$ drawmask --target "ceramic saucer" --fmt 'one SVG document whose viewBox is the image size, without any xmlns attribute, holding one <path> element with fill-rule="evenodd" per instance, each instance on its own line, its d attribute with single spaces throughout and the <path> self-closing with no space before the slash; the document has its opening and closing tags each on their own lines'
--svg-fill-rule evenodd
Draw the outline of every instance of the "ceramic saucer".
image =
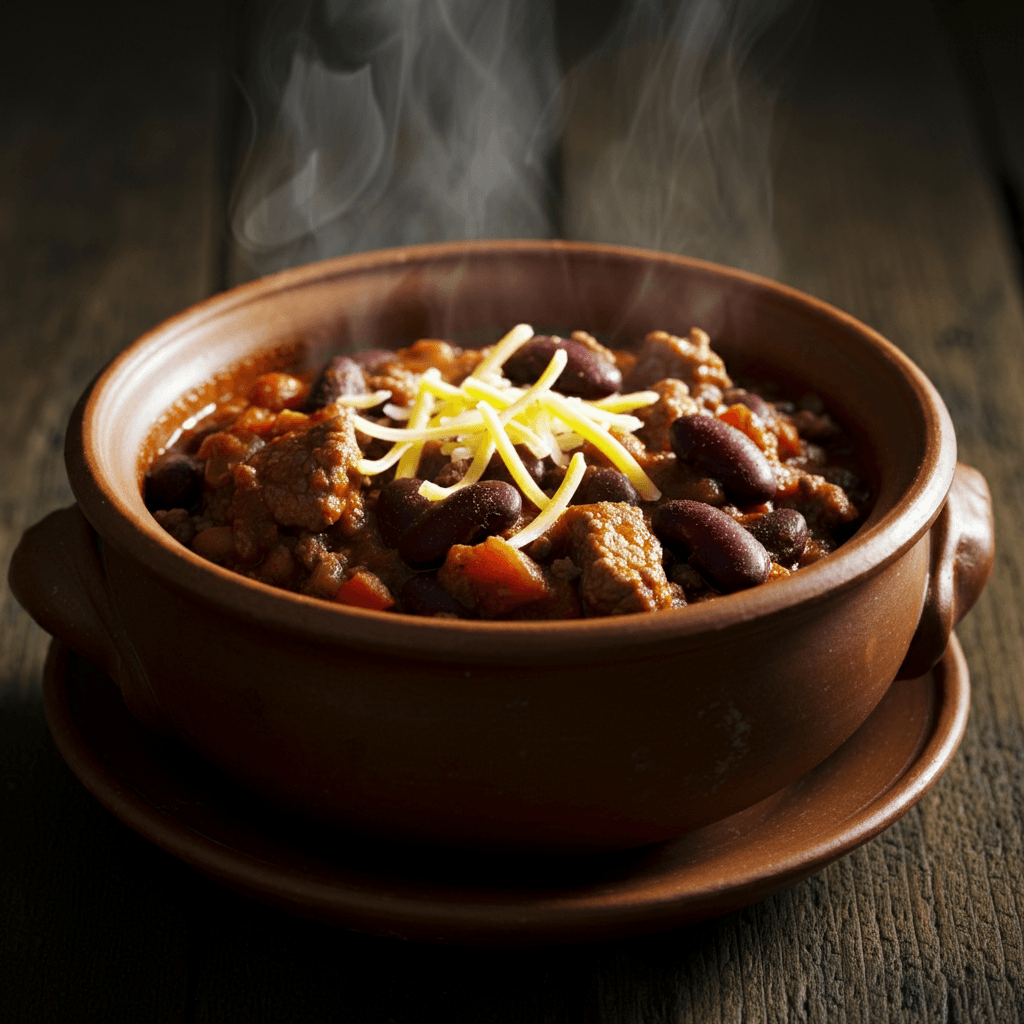
<svg viewBox="0 0 1024 1024">
<path fill-rule="evenodd" d="M 43 681 L 46 712 L 53 738 L 71 769 L 101 803 L 140 834 L 208 876 L 244 894 L 305 917 L 356 930 L 423 941 L 501 945 L 593 941 L 657 931 L 707 918 L 757 901 L 804 878 L 878 834 L 910 809 L 934 784 L 953 756 L 967 721 L 970 681 L 961 649 L 953 637 L 942 662 L 922 678 L 896 681 L 868 720 L 837 752 L 794 784 L 745 811 L 670 841 L 624 853 L 548 860 L 457 855 L 371 844 L 279 813 L 219 773 L 186 747 L 149 734 L 128 714 L 112 681 L 54 640 Z"/>
</svg>

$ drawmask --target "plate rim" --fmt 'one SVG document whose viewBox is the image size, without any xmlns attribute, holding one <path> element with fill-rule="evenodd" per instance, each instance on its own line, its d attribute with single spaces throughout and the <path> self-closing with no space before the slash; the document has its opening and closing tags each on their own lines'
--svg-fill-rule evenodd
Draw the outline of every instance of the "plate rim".
<svg viewBox="0 0 1024 1024">
<path fill-rule="evenodd" d="M 476 899 L 470 886 L 463 900 L 438 901 L 423 893 L 387 893 L 382 876 L 338 865 L 352 876 L 346 884 L 310 878 L 250 852 L 225 845 L 150 802 L 112 769 L 75 723 L 66 682 L 69 659 L 78 656 L 57 639 L 51 641 L 44 670 L 43 696 L 45 716 L 58 751 L 81 783 L 112 814 L 143 837 L 206 876 L 238 892 L 291 913 L 323 923 L 383 936 L 466 945 L 533 945 L 601 941 L 669 929 L 738 909 L 801 881 L 879 834 L 910 810 L 933 786 L 954 756 L 966 727 L 970 701 L 969 671 L 960 645 L 954 633 L 943 657 L 933 670 L 933 719 L 922 732 L 925 738 L 892 782 L 859 809 L 795 852 L 769 864 L 681 890 L 666 884 L 640 898 L 600 892 L 597 885 L 590 899 L 577 892 L 518 901 L 509 889 L 509 899 L 499 902 Z M 360 874 L 370 885 L 355 883 Z M 386 876 L 391 885 L 402 880 Z"/>
</svg>

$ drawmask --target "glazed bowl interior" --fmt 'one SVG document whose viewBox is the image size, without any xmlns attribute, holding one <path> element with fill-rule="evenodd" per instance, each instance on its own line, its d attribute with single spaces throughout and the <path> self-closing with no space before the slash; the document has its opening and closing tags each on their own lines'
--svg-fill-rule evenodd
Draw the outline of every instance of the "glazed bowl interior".
<svg viewBox="0 0 1024 1024">
<path fill-rule="evenodd" d="M 615 247 L 551 242 L 490 242 L 439 245 L 366 254 L 298 268 L 217 296 L 169 321 L 134 344 L 104 371 L 69 432 L 69 448 L 80 446 L 85 458 L 68 462 L 72 486 L 87 516 L 102 535 L 133 552 L 154 572 L 212 605 L 298 632 L 332 636 L 355 646 L 444 657 L 423 640 L 441 630 L 481 661 L 525 658 L 523 640 L 529 637 L 530 657 L 569 658 L 568 633 L 591 645 L 655 649 L 670 638 L 783 612 L 828 590 L 840 590 L 894 560 L 920 538 L 936 515 L 952 478 L 956 447 L 946 411 L 930 383 L 899 351 L 864 325 L 827 305 L 762 278 L 680 257 Z M 779 381 L 792 394 L 815 391 L 852 433 L 873 473 L 877 498 L 870 519 L 838 552 L 790 579 L 681 610 L 614 619 L 543 622 L 440 621 L 335 606 L 269 587 L 219 568 L 178 545 L 153 520 L 141 500 L 141 478 L 147 461 L 181 421 L 217 396 L 216 373 L 249 360 L 252 371 L 288 357 L 312 364 L 334 352 L 405 345 L 421 337 L 448 338 L 468 346 L 489 343 L 520 321 L 542 330 L 586 329 L 612 345 L 635 345 L 653 328 L 685 335 L 692 325 L 704 328 L 729 367 Z"/>
</svg>

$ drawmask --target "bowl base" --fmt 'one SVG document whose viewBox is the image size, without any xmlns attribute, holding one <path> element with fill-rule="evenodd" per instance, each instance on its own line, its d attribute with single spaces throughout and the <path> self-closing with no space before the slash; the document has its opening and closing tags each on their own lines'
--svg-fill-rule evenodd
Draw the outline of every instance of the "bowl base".
<svg viewBox="0 0 1024 1024">
<path fill-rule="evenodd" d="M 797 882 L 870 839 L 907 812 L 941 776 L 962 737 L 969 706 L 969 674 L 955 636 L 940 663 L 923 677 L 895 682 L 871 716 L 839 750 L 798 781 L 751 808 L 673 840 L 622 853 L 546 859 L 444 855 L 353 840 L 321 826 L 282 814 L 212 768 L 187 746 L 148 734 L 128 713 L 113 682 L 57 641 L 52 642 L 43 683 L 47 720 L 58 749 L 74 773 L 103 805 L 138 833 L 206 875 L 250 897 L 310 919 L 378 935 L 457 944 L 516 945 L 596 941 L 664 930 L 745 906 Z"/>
</svg>

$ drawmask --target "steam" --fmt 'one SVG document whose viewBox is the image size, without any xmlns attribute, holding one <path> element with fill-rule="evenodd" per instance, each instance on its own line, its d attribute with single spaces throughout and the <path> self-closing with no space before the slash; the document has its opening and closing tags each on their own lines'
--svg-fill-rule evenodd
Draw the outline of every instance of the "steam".
<svg viewBox="0 0 1024 1024">
<path fill-rule="evenodd" d="M 756 46 L 798 0 L 632 0 L 594 51 L 566 73 L 561 67 L 551 4 L 542 0 L 314 0 L 288 36 L 276 39 L 264 66 L 263 94 L 276 97 L 274 117 L 259 119 L 256 142 L 236 189 L 232 223 L 235 239 L 258 274 L 332 255 L 417 242 L 490 237 L 563 237 L 630 244 L 685 253 L 768 273 L 774 267 L 770 148 L 775 92 L 764 65 L 751 61 Z"/>
<path fill-rule="evenodd" d="M 547 4 L 496 0 L 326 0 L 298 33 L 275 124 L 242 178 L 233 215 L 234 236 L 261 272 L 325 256 L 410 243 L 482 237 L 550 237 L 553 233 L 550 161 L 555 144 L 558 85 L 553 26 Z"/>
<path fill-rule="evenodd" d="M 656 0 L 636 0 L 607 41 L 568 79 L 568 120 L 564 148 L 566 188 L 564 226 L 567 236 L 588 241 L 615 242 L 686 254 L 769 274 L 777 265 L 772 229 L 771 147 L 773 110 L 780 84 L 764 54 L 755 62 L 755 45 L 776 29 L 769 55 L 777 60 L 799 22 L 780 20 L 794 6 L 790 0 L 702 0 L 671 4 Z"/>
</svg>

